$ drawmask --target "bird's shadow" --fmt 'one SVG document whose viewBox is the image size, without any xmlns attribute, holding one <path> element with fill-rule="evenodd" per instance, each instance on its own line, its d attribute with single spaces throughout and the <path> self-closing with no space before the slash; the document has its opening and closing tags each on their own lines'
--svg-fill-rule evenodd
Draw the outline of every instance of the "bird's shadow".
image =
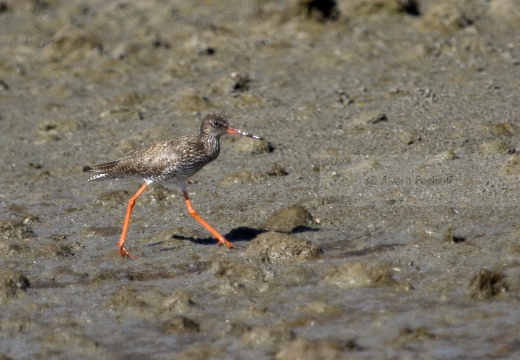
<svg viewBox="0 0 520 360">
<path fill-rule="evenodd" d="M 232 230 L 223 236 L 229 241 L 234 242 L 241 241 L 248 242 L 255 238 L 258 235 L 267 231 L 265 230 L 247 227 L 239 227 Z M 216 241 L 215 237 L 210 236 L 204 238 L 174 234 L 171 238 L 177 240 L 184 240 L 193 242 L 198 244 L 209 245 L 214 245 Z"/>
<path fill-rule="evenodd" d="M 320 229 L 307 226 L 297 226 L 288 234 L 295 234 L 307 232 L 315 232 L 320 231 Z"/>
<path fill-rule="evenodd" d="M 240 242 L 249 242 L 253 239 L 260 234 L 268 232 L 270 230 L 242 226 L 231 230 L 231 231 L 224 235 L 225 238 L 231 242 L 235 243 Z M 174 233 L 171 237 L 171 239 L 179 240 L 188 241 L 198 244 L 205 245 L 216 245 L 216 239 L 211 236 L 202 238 L 200 237 L 179 235 Z M 289 234 L 294 234 L 312 231 L 313 232 L 318 231 L 321 229 L 305 226 L 298 226 L 292 230 Z M 160 251 L 167 251 L 172 249 L 163 249 Z M 149 244 L 152 245 L 158 245 L 157 244 Z"/>
</svg>

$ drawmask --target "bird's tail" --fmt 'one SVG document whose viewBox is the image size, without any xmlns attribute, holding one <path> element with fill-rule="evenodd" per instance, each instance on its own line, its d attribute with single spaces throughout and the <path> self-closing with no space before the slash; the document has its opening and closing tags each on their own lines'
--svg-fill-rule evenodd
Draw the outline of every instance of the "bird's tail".
<svg viewBox="0 0 520 360">
<path fill-rule="evenodd" d="M 82 172 L 94 172 L 99 173 L 87 179 L 87 181 L 91 181 L 107 179 L 115 177 L 114 175 L 105 172 L 112 168 L 116 162 L 107 162 L 109 163 L 105 163 L 91 166 L 83 166 L 82 170 L 84 171 Z"/>
</svg>

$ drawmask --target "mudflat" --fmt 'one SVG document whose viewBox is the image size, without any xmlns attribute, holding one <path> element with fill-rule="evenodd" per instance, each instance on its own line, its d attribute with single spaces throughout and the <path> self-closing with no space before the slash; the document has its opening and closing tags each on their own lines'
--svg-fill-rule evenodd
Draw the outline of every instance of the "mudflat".
<svg viewBox="0 0 520 360">
<path fill-rule="evenodd" d="M 515 0 L 472 1 L 468 0 L 242 1 L 24 1 L 0 0 L 0 292 L 0 359 L 409 359 L 512 358 L 520 352 L 520 233 L 518 211 L 520 163 L 520 93 L 520 2 Z M 215 245 L 217 241 L 187 213 L 181 191 L 168 183 L 152 184 L 135 204 L 126 247 L 137 259 L 120 259 L 116 251 L 127 202 L 143 182 L 132 178 L 89 183 L 81 167 L 119 158 L 131 150 L 160 138 L 197 133 L 203 116 L 213 113 L 224 115 L 233 126 L 263 137 L 266 141 L 222 136 L 220 156 L 193 177 L 187 187 L 193 206 L 203 218 L 237 246 L 237 250 Z"/>
</svg>

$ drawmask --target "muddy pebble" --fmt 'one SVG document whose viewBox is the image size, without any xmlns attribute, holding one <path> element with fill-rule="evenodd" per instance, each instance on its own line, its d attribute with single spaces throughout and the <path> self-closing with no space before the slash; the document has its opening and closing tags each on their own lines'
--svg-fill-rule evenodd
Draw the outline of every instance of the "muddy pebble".
<svg viewBox="0 0 520 360">
<path fill-rule="evenodd" d="M 277 177 L 280 176 L 284 176 L 288 175 L 288 173 L 284 167 L 277 163 L 275 163 L 271 168 L 271 169 L 268 173 L 269 176 L 273 176 Z"/>
<path fill-rule="evenodd" d="M 317 245 L 305 240 L 300 239 L 294 236 L 275 232 L 268 232 L 258 236 L 251 242 L 245 254 L 248 258 L 270 263 L 275 263 L 297 261 L 303 261 L 315 259 L 323 253 L 322 249 Z"/>
<path fill-rule="evenodd" d="M 418 21 L 417 24 L 419 28 L 425 31 L 435 30 L 445 32 L 451 32 L 465 27 L 469 25 L 473 22 L 457 5 L 450 1 L 445 1 L 437 3 L 433 3 L 425 9 L 424 14 Z"/>
<path fill-rule="evenodd" d="M 315 301 L 306 305 L 303 310 L 306 314 L 313 315 L 338 315 L 343 313 L 343 309 L 340 307 L 328 304 L 328 303 L 320 301 Z"/>
<path fill-rule="evenodd" d="M 408 146 L 419 143 L 422 139 L 421 134 L 419 131 L 415 130 L 403 130 L 399 135 L 399 139 L 402 144 Z"/>
<path fill-rule="evenodd" d="M 457 244 L 466 242 L 466 238 L 462 235 L 457 232 L 455 228 L 451 227 L 449 227 L 449 228 L 445 230 L 443 238 L 443 240 L 449 243 L 455 243 Z"/>
<path fill-rule="evenodd" d="M 26 290 L 30 287 L 30 283 L 27 277 L 20 273 L 15 272 L 8 270 L 1 270 L 0 275 L 0 303 L 4 304 L 8 301 L 18 299 L 26 294 Z"/>
<path fill-rule="evenodd" d="M 0 256 L 3 258 L 17 257 L 28 251 L 29 251 L 29 246 L 25 244 L 13 243 L 7 243 L 3 242 L 1 243 L 0 244 Z"/>
<path fill-rule="evenodd" d="M 38 123 L 38 128 L 40 132 L 50 134 L 55 134 L 71 132 L 75 131 L 82 127 L 82 125 L 80 121 L 76 119 L 47 119 L 42 121 Z"/>
<path fill-rule="evenodd" d="M 489 125 L 489 131 L 495 136 L 503 136 L 510 137 L 515 135 L 519 133 L 520 129 L 520 128 L 517 124 L 511 123 L 495 123 Z"/>
<path fill-rule="evenodd" d="M 193 309 L 196 305 L 187 292 L 180 290 L 176 290 L 162 300 L 162 308 L 167 311 L 170 312 L 182 314 L 187 312 L 191 309 Z"/>
<path fill-rule="evenodd" d="M 501 167 L 500 171 L 502 175 L 516 177 L 520 174 L 520 155 L 519 153 L 515 153 L 508 157 L 504 164 Z"/>
<path fill-rule="evenodd" d="M 352 119 L 351 122 L 352 126 L 362 126 L 366 124 L 376 124 L 380 122 L 388 121 L 388 117 L 383 113 L 382 114 L 380 110 L 368 110 L 370 111 L 365 111 L 361 113 Z"/>
<path fill-rule="evenodd" d="M 376 124 L 382 122 L 388 121 L 388 118 L 386 114 L 382 113 L 380 113 L 373 117 L 368 120 L 368 124 Z"/>
<path fill-rule="evenodd" d="M 391 272 L 386 266 L 369 264 L 357 262 L 353 262 L 334 267 L 330 272 L 323 280 L 323 282 L 329 284 L 337 286 L 341 288 L 355 288 L 393 285 L 397 283 L 394 279 Z"/>
<path fill-rule="evenodd" d="M 197 322 L 187 317 L 183 316 L 173 316 L 165 322 L 162 326 L 162 332 L 171 335 L 179 335 L 184 334 L 195 333 L 200 332 L 200 324 Z"/>
<path fill-rule="evenodd" d="M 368 15 L 382 12 L 405 12 L 410 14 L 414 14 L 418 12 L 418 6 L 414 0 L 405 1 L 397 0 L 355 0 L 351 1 L 339 1 L 339 7 L 342 14 L 350 18 L 353 17 L 357 17 L 363 15 Z"/>
<path fill-rule="evenodd" d="M 439 337 L 431 332 L 428 328 L 424 327 L 420 327 L 416 328 L 405 327 L 400 329 L 397 337 L 394 341 L 397 343 L 408 344 L 411 342 L 422 341 L 420 340 L 434 339 Z"/>
<path fill-rule="evenodd" d="M 116 59 L 123 59 L 131 57 L 136 57 L 143 48 L 143 45 L 132 41 L 127 41 L 117 44 L 110 52 L 110 56 Z"/>
<path fill-rule="evenodd" d="M 123 138 L 118 141 L 116 147 L 118 156 L 121 156 L 139 147 L 139 144 L 133 140 Z"/>
<path fill-rule="evenodd" d="M 155 184 L 150 190 L 148 195 L 150 198 L 152 202 L 160 203 L 166 201 L 172 197 L 173 191 L 161 184 Z"/>
<path fill-rule="evenodd" d="M 55 34 L 51 42 L 44 47 L 43 55 L 48 61 L 55 62 L 76 62 L 90 57 L 99 53 L 99 52 L 102 47 L 100 42 L 90 35 L 80 30 L 68 28 L 64 28 Z"/>
<path fill-rule="evenodd" d="M 444 151 L 433 156 L 428 163 L 429 164 L 441 164 L 447 161 L 451 161 L 456 159 L 458 157 L 457 156 L 454 150 L 450 149 L 445 151 Z"/>
<path fill-rule="evenodd" d="M 482 144 L 479 148 L 479 153 L 482 155 L 500 155 L 507 154 L 509 150 L 510 146 L 503 142 L 498 140 L 493 141 Z"/>
<path fill-rule="evenodd" d="M 129 107 L 137 105 L 141 103 L 145 98 L 145 96 L 138 92 L 134 91 L 122 91 L 116 95 L 112 103 L 117 104 L 123 107 Z"/>
<path fill-rule="evenodd" d="M 178 100 L 176 105 L 178 109 L 187 112 L 201 112 L 207 109 L 209 105 L 209 100 L 204 96 L 195 90 L 193 89 L 187 89 L 177 94 L 177 98 Z"/>
<path fill-rule="evenodd" d="M 123 204 L 127 203 L 131 196 L 128 190 L 116 190 L 114 191 L 109 191 L 101 192 L 96 201 L 97 205 L 104 206 L 119 207 Z M 140 198 L 139 200 L 141 203 L 142 201 Z"/>
<path fill-rule="evenodd" d="M 75 251 L 84 247 L 78 243 L 68 244 L 54 243 L 45 243 L 39 246 L 34 249 L 34 256 L 38 258 L 45 258 L 45 259 L 53 257 L 64 257 L 75 256 Z"/>
<path fill-rule="evenodd" d="M 260 267 L 249 264 L 245 264 L 236 260 L 220 260 L 213 265 L 214 275 L 218 278 L 225 279 L 227 282 L 227 287 L 224 287 L 220 290 L 224 290 L 228 289 L 232 291 L 239 289 L 252 289 L 258 291 L 266 291 L 267 289 L 268 282 L 272 277 L 272 275 Z"/>
<path fill-rule="evenodd" d="M 111 307 L 116 308 L 122 311 L 128 311 L 129 308 L 145 313 L 149 313 L 150 309 L 157 310 L 164 299 L 164 294 L 155 288 L 143 288 L 143 286 L 138 284 L 123 285 L 110 299 L 108 303 Z"/>
<path fill-rule="evenodd" d="M 234 72 L 229 75 L 226 75 L 218 79 L 215 83 L 212 89 L 212 92 L 217 95 L 235 93 L 233 92 L 247 91 L 249 88 L 249 84 L 251 81 L 250 77 L 247 74 L 245 75 Z"/>
<path fill-rule="evenodd" d="M 20 221 L 10 221 L 0 220 L 0 237 L 11 240 L 16 239 L 25 239 L 34 236 L 34 234 L 32 230 L 29 226 L 24 223 Z"/>
<path fill-rule="evenodd" d="M 259 347 L 263 349 L 276 350 L 280 348 L 283 345 L 295 338 L 295 335 L 291 328 L 284 324 L 276 324 L 274 325 L 265 327 L 261 326 L 255 327 L 243 334 L 241 338 L 242 344 L 249 347 Z"/>
<path fill-rule="evenodd" d="M 505 274 L 501 272 L 484 269 L 480 269 L 471 279 L 469 285 L 469 295 L 472 299 L 479 300 L 485 300 L 493 298 L 496 296 L 509 290 L 509 285 L 505 278 Z"/>
<path fill-rule="evenodd" d="M 273 212 L 264 222 L 261 226 L 262 229 L 278 232 L 289 233 L 298 228 L 299 227 L 305 227 L 311 225 L 312 220 L 312 216 L 306 208 L 301 205 L 293 205 Z"/>
<path fill-rule="evenodd" d="M 333 360 L 346 358 L 344 353 L 349 347 L 345 344 L 341 342 L 332 340 L 311 340 L 303 338 L 299 338 L 290 342 L 276 354 L 274 358 L 277 360 L 313 360 L 317 359 L 324 360 Z"/>
<path fill-rule="evenodd" d="M 519 2 L 516 0 L 496 0 L 490 2 L 489 7 L 489 13 L 495 16 L 500 24 L 515 25 L 517 26 L 520 25 L 520 19 Z"/>
<path fill-rule="evenodd" d="M 172 79 L 184 78 L 188 78 L 194 76 L 194 71 L 192 67 L 189 62 L 183 60 L 175 61 L 172 58 L 172 62 L 166 67 L 164 71 L 167 78 Z"/>
<path fill-rule="evenodd" d="M 255 155 L 267 153 L 272 152 L 273 148 L 268 141 L 264 140 L 259 140 L 242 137 L 238 138 L 234 138 L 233 143 L 234 150 L 238 153 Z"/>
<path fill-rule="evenodd" d="M 55 358 L 56 354 L 63 353 L 63 349 L 69 347 L 73 347 L 77 349 L 81 349 L 82 354 L 87 358 L 99 358 L 99 354 L 95 354 L 96 350 L 99 350 L 100 344 L 79 331 L 71 331 L 70 328 L 74 327 L 78 327 L 78 323 L 74 321 L 68 320 L 74 316 L 70 314 L 65 321 L 61 322 L 61 318 L 59 324 L 48 324 L 49 327 L 53 328 L 53 331 L 46 331 L 44 334 L 39 340 L 46 345 L 47 357 L 44 352 L 43 358 L 49 359 L 51 358 Z M 62 329 L 69 328 L 66 330 Z"/>
<path fill-rule="evenodd" d="M 138 110 L 132 108 L 118 107 L 101 113 L 99 119 L 104 122 L 122 123 L 129 122 L 135 122 L 139 121 L 143 119 L 142 113 Z"/>
</svg>

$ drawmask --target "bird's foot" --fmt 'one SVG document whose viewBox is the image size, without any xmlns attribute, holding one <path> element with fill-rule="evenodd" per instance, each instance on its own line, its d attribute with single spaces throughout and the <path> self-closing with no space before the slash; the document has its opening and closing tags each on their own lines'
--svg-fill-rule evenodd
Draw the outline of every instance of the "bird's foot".
<svg viewBox="0 0 520 360">
<path fill-rule="evenodd" d="M 235 246 L 230 242 L 226 240 L 226 239 L 222 237 L 223 238 L 219 238 L 218 241 L 217 245 L 225 245 L 228 249 L 235 248 Z"/>
<path fill-rule="evenodd" d="M 127 251 L 122 247 L 123 246 L 119 247 L 119 255 L 123 258 L 127 257 L 132 259 L 136 259 L 137 257 L 131 254 Z"/>
</svg>

